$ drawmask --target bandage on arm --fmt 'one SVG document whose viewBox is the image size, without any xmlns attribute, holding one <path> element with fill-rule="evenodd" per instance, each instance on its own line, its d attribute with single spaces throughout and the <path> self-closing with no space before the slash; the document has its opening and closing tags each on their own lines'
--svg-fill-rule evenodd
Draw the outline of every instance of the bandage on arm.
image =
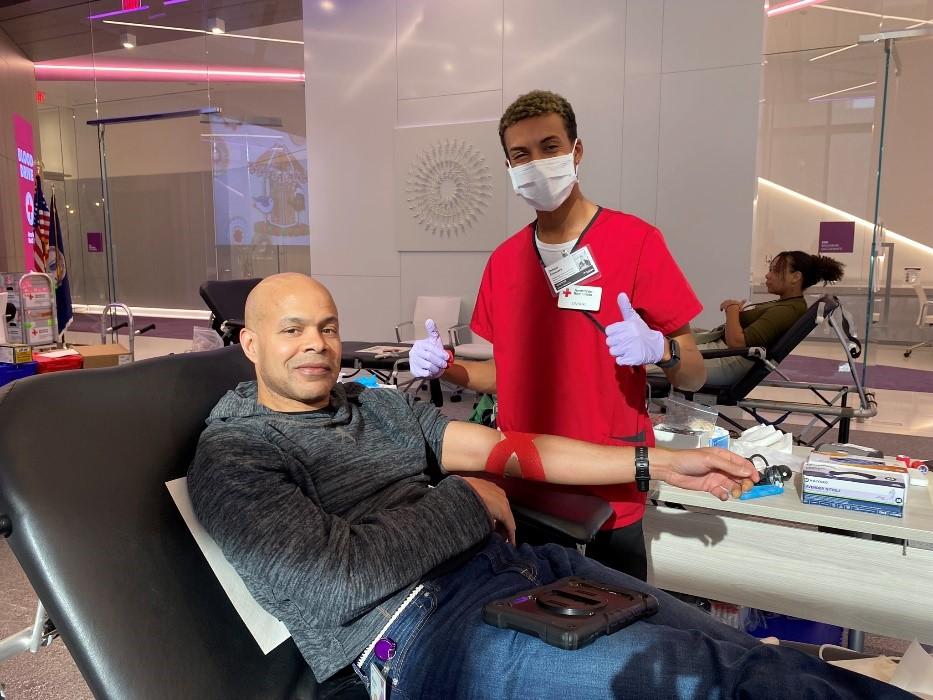
<svg viewBox="0 0 933 700">
<path fill-rule="evenodd" d="M 524 480 L 547 481 L 539 452 L 534 444 L 536 434 L 508 431 L 502 431 L 503 438 L 493 447 L 488 456 L 485 467 L 485 471 L 494 475 L 519 476 Z M 510 461 L 514 455 L 515 459 L 510 466 Z M 513 471 L 516 466 L 518 470 L 518 475 Z"/>
</svg>

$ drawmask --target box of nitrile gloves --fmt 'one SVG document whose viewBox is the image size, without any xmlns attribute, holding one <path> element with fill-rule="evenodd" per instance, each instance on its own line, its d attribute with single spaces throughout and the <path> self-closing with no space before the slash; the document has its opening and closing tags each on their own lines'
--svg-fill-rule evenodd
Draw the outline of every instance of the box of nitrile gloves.
<svg viewBox="0 0 933 700">
<path fill-rule="evenodd" d="M 801 499 L 804 504 L 827 506 L 839 509 L 865 513 L 895 517 L 903 517 L 903 506 L 888 505 L 852 499 L 812 493 L 803 493 Z"/>
<path fill-rule="evenodd" d="M 909 479 L 909 472 L 901 467 L 886 463 L 882 460 L 823 453 L 813 453 L 803 468 L 802 491 L 802 502 L 856 511 L 902 517 L 907 498 Z"/>
</svg>

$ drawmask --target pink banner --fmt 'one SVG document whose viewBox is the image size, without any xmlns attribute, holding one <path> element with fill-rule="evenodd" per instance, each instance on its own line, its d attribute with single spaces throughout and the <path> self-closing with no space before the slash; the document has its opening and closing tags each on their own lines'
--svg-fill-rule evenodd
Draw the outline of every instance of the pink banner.
<svg viewBox="0 0 933 700">
<path fill-rule="evenodd" d="M 34 233 L 35 204 L 33 200 L 35 188 L 35 165 L 33 127 L 30 122 L 18 115 L 13 115 L 16 154 L 17 180 L 19 184 L 19 207 L 21 212 L 21 222 L 23 234 L 24 255 L 25 271 L 34 271 L 35 267 L 33 247 Z"/>
</svg>

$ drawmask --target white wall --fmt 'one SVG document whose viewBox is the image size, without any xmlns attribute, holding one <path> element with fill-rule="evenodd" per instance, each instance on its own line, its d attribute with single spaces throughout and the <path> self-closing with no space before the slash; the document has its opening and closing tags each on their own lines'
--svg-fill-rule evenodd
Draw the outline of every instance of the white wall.
<svg viewBox="0 0 933 700">
<path fill-rule="evenodd" d="M 394 233 L 393 136 L 395 127 L 497 120 L 513 98 L 531 89 L 549 89 L 565 95 L 574 106 L 585 153 L 580 178 L 586 195 L 602 205 L 629 210 L 658 225 L 707 308 L 699 323 L 715 323 L 720 299 L 746 293 L 748 287 L 763 16 L 762 3 L 745 0 L 593 0 L 584 4 L 554 0 L 476 0 L 468 5 L 452 0 L 374 0 L 364 3 L 337 3 L 333 11 L 324 11 L 316 0 L 304 0 L 304 21 L 307 125 L 312 229 L 312 272 L 331 287 L 341 311 L 345 338 L 388 339 L 397 320 L 410 316 L 418 293 L 463 296 L 461 320 L 468 320 L 488 252 L 397 252 Z M 510 194 L 505 238 L 534 217 L 530 208 Z"/>
</svg>

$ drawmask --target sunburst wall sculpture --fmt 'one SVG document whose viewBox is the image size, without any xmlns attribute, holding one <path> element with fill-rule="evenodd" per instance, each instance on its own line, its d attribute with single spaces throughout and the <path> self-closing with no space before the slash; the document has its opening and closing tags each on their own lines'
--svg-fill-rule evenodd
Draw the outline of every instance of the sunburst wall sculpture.
<svg viewBox="0 0 933 700">
<path fill-rule="evenodd" d="M 492 185 L 489 166 L 481 153 L 469 143 L 459 139 L 445 140 L 424 149 L 409 170 L 406 186 L 407 202 L 412 216 L 431 236 L 448 237 L 467 234 L 487 209 L 491 196 Z"/>
<path fill-rule="evenodd" d="M 492 250 L 504 237 L 504 215 L 505 209 L 503 168 L 495 168 L 496 149 L 501 154 L 495 122 L 399 129 L 396 133 L 396 178 L 398 239 L 400 250 Z"/>
</svg>

